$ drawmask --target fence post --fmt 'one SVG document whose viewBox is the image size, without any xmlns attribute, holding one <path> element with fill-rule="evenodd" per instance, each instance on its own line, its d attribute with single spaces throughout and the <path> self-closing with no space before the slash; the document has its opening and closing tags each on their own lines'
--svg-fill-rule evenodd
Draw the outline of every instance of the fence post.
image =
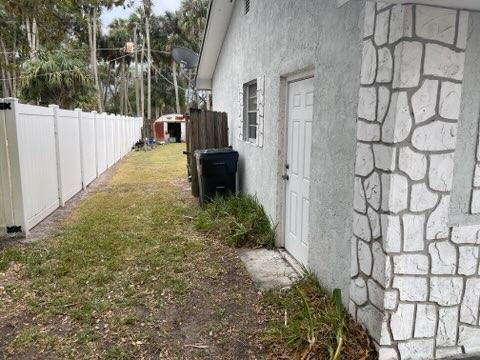
<svg viewBox="0 0 480 360">
<path fill-rule="evenodd" d="M 105 167 L 105 172 L 107 168 L 108 170 L 108 141 L 107 128 L 108 116 L 106 112 L 104 112 L 102 113 L 103 121 L 104 137 L 105 151 L 105 162 L 106 166 Z"/>
<path fill-rule="evenodd" d="M 13 224 L 13 215 L 11 187 L 9 162 L 8 160 L 7 137 L 5 119 L 5 110 L 0 111 L 0 197 L 1 201 L 0 206 L 0 213 L 3 221 L 0 225 L 0 236 L 6 234 L 7 230 L 7 226 Z M 1 98 L 0 101 L 3 103 L 5 99 Z"/>
<path fill-rule="evenodd" d="M 95 137 L 94 141 L 95 147 L 95 153 L 96 173 L 96 177 L 98 178 L 100 172 L 99 171 L 98 149 L 98 137 L 97 130 L 98 132 L 97 121 L 98 121 L 97 114 L 98 114 L 97 111 L 92 111 L 94 126 L 94 131 Z"/>
<path fill-rule="evenodd" d="M 113 143 L 113 150 L 112 148 L 113 154 L 113 160 L 112 165 L 114 165 L 117 161 L 117 134 L 116 130 L 117 126 L 116 121 L 117 123 L 117 115 L 113 114 L 115 115 L 112 115 L 112 134 L 113 140 L 112 145 Z"/>
<path fill-rule="evenodd" d="M 59 205 L 63 208 L 65 205 L 65 201 L 63 195 L 63 187 L 61 170 L 60 151 L 59 135 L 58 124 L 58 112 L 59 106 L 52 104 L 48 106 L 53 109 L 54 123 L 55 147 L 56 155 L 57 175 L 58 189 Z"/>
<path fill-rule="evenodd" d="M 80 154 L 81 174 L 82 184 L 82 188 L 85 192 L 86 188 L 86 184 L 84 166 L 85 166 L 84 161 L 84 155 L 82 137 L 83 137 L 82 132 L 82 109 L 77 108 L 73 110 L 78 113 L 79 130 L 79 134 Z"/>
<path fill-rule="evenodd" d="M 111 123 L 110 116 L 108 113 L 104 113 L 105 115 L 105 132 L 106 142 L 105 140 L 106 146 L 106 159 L 107 169 L 111 168 L 110 167 L 109 152 L 110 154 L 111 149 L 110 149 L 111 129 Z"/>
<path fill-rule="evenodd" d="M 19 123 L 18 108 L 19 103 L 17 98 L 8 98 L 4 100 L 9 104 L 9 108 L 5 110 L 5 117 L 6 133 L 8 141 L 8 154 L 10 166 L 12 197 L 13 219 L 13 226 L 21 226 L 20 230 L 26 237 L 29 232 L 27 222 L 26 207 L 24 195 L 24 180 L 22 177 L 22 160 L 23 156 L 21 144 L 21 131 Z"/>
</svg>

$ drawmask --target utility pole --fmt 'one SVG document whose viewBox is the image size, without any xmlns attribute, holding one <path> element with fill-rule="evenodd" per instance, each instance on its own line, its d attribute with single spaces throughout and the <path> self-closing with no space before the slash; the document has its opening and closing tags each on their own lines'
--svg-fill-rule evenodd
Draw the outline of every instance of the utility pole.
<svg viewBox="0 0 480 360">
<path fill-rule="evenodd" d="M 125 106 L 124 101 L 125 100 L 124 93 L 124 59 L 121 59 L 120 68 L 120 83 L 118 91 L 119 98 L 120 104 L 120 115 L 125 115 L 124 110 Z"/>
<path fill-rule="evenodd" d="M 176 103 L 176 113 L 179 114 L 181 113 L 180 105 L 179 96 L 177 77 L 177 65 L 175 60 L 172 60 L 172 70 L 174 86 L 175 95 Z"/>
<path fill-rule="evenodd" d="M 136 109 L 136 116 L 139 117 L 140 115 L 140 93 L 139 78 L 138 57 L 138 45 L 137 26 L 135 26 L 134 31 L 134 50 L 135 72 L 135 87 Z"/>
<path fill-rule="evenodd" d="M 96 50 L 97 48 L 97 9 L 94 5 L 93 14 L 92 33 L 93 48 L 93 52 L 94 60 L 93 64 L 94 68 L 94 76 L 95 86 L 97 90 L 97 100 L 98 110 L 99 112 L 103 112 L 102 104 L 101 91 L 98 72 L 98 66 Z"/>
<path fill-rule="evenodd" d="M 141 115 L 144 120 L 145 116 L 145 100 L 144 71 L 145 51 L 144 52 L 145 44 L 145 39 L 143 39 L 142 43 L 141 58 L 140 62 L 141 70 L 141 85 L 140 89 L 141 99 Z M 145 125 L 145 120 L 144 123 Z"/>
<path fill-rule="evenodd" d="M 151 121 L 152 116 L 151 109 L 151 64 L 152 60 L 151 58 L 150 35 L 150 24 L 151 4 L 150 0 L 144 0 L 145 25 L 146 38 L 147 54 L 147 95 L 147 118 L 149 126 Z"/>
<path fill-rule="evenodd" d="M 123 114 L 128 115 L 128 101 L 129 103 L 128 94 L 128 72 L 126 72 L 130 69 L 128 67 L 127 69 L 126 58 L 123 58 L 123 76 L 124 80 L 123 84 L 124 88 L 123 87 L 124 105 L 125 109 Z"/>
</svg>

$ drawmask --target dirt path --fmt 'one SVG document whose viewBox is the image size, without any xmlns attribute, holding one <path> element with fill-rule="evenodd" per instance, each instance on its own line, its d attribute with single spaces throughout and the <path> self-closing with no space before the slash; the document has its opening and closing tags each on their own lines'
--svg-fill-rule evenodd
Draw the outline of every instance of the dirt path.
<svg viewBox="0 0 480 360">
<path fill-rule="evenodd" d="M 266 358 L 266 351 L 261 347 L 260 335 L 265 328 L 266 318 L 259 306 L 260 296 L 233 250 L 195 231 L 192 221 L 199 209 L 190 194 L 188 184 L 185 180 L 185 162 L 181 145 L 171 144 L 150 152 L 135 152 L 121 162 L 104 184 L 93 189 L 77 208 L 66 217 L 58 233 L 34 244 L 5 246 L 0 251 L 0 353 L 5 358 L 26 359 L 43 358 L 210 359 L 233 359 Z"/>
</svg>

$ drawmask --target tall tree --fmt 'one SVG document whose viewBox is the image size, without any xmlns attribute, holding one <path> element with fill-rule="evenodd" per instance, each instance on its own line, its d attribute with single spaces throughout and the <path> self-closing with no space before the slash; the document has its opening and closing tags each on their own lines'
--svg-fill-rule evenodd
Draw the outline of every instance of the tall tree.
<svg viewBox="0 0 480 360">
<path fill-rule="evenodd" d="M 144 94 L 143 85 L 144 74 L 143 67 L 145 39 L 144 34 L 144 22 L 143 18 L 144 14 L 142 10 L 137 8 L 137 10 L 130 15 L 129 19 L 130 27 L 133 28 L 134 38 L 134 43 L 135 81 L 135 95 L 136 108 L 137 116 L 141 116 L 144 117 Z M 138 52 L 139 44 L 139 38 L 144 42 L 141 46 L 142 55 L 140 59 L 141 69 L 139 72 L 139 50 Z"/>
<path fill-rule="evenodd" d="M 17 76 L 21 70 L 22 63 L 29 58 L 34 58 L 41 48 L 48 50 L 61 48 L 73 34 L 75 13 L 77 10 L 72 0 L 2 0 L 0 4 L 0 50 L 3 55 L 0 60 L 0 72 L 3 79 L 4 94 L 11 96 L 17 96 Z"/>
<path fill-rule="evenodd" d="M 115 6 L 120 6 L 125 4 L 125 0 L 75 0 L 78 6 L 81 10 L 81 14 L 87 26 L 88 36 L 88 44 L 90 51 L 90 64 L 96 90 L 97 104 L 97 111 L 103 112 L 102 93 L 99 80 L 97 56 L 97 40 L 98 32 L 99 14 L 101 11 L 102 7 L 109 9 Z"/>
<path fill-rule="evenodd" d="M 151 71 L 152 59 L 151 54 L 150 31 L 150 20 L 152 8 L 152 4 L 151 0 L 143 0 L 143 7 L 145 19 L 145 33 L 146 37 L 147 57 L 147 118 L 149 122 L 152 120 L 151 105 Z"/>
<path fill-rule="evenodd" d="M 154 27 L 152 30 L 153 38 L 152 43 L 153 48 L 163 50 L 163 52 L 157 54 L 156 59 L 160 66 L 168 67 L 171 69 L 173 85 L 175 89 L 175 107 L 177 112 L 181 111 L 180 107 L 179 84 L 177 64 L 173 60 L 171 56 L 171 52 L 174 47 L 185 47 L 198 52 L 200 48 L 207 9 L 208 0 L 183 0 L 178 10 L 174 12 L 168 11 L 161 16 L 157 17 L 158 21 L 153 22 Z"/>
<path fill-rule="evenodd" d="M 69 108 L 82 107 L 88 109 L 94 108 L 94 89 L 92 79 L 82 59 L 78 57 L 65 52 L 58 51 L 50 52 L 40 52 L 34 58 L 30 59 L 24 63 L 24 70 L 21 81 L 21 97 L 24 101 L 31 102 L 41 105 L 46 105 L 54 103 L 63 108 Z"/>
<path fill-rule="evenodd" d="M 158 23 L 155 35 L 155 47 L 164 50 L 164 52 L 158 55 L 158 59 L 165 67 L 169 67 L 171 70 L 175 95 L 175 109 L 177 113 L 181 113 L 179 93 L 179 88 L 177 74 L 177 65 L 171 55 L 172 47 L 185 45 L 186 43 L 185 39 L 178 25 L 178 16 L 176 12 L 166 11 L 164 15 L 158 17 Z"/>
<path fill-rule="evenodd" d="M 104 95 L 105 93 L 104 103 L 107 107 L 107 98 L 110 91 L 110 100 L 115 104 L 109 104 L 109 108 L 112 108 L 112 105 L 123 114 L 131 113 L 130 109 L 132 108 L 129 102 L 130 67 L 132 58 L 132 54 L 128 52 L 125 47 L 126 43 L 130 41 L 131 37 L 131 25 L 129 20 L 123 19 L 116 19 L 109 25 L 108 32 L 100 39 L 102 46 L 107 49 L 99 51 L 100 57 L 108 66 L 104 68 L 106 72 L 103 77 Z M 115 94 L 112 93 L 112 87 L 115 91 Z"/>
<path fill-rule="evenodd" d="M 138 28 L 137 24 L 135 24 L 134 29 L 134 52 L 135 74 L 135 94 L 136 112 L 136 116 L 139 117 L 141 113 L 139 112 L 141 111 L 140 104 L 140 93 L 139 74 L 138 53 L 137 48 L 138 50 Z"/>
<path fill-rule="evenodd" d="M 183 35 L 183 37 L 188 43 L 190 48 L 198 53 L 200 50 L 202 38 L 205 26 L 208 6 L 208 0 L 183 0 L 177 12 L 178 16 L 178 25 Z"/>
</svg>

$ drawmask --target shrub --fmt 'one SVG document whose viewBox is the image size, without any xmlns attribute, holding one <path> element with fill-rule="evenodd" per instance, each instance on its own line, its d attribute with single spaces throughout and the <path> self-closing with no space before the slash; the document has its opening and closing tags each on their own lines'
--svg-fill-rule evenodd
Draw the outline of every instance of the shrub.
<svg viewBox="0 0 480 360">
<path fill-rule="evenodd" d="M 196 225 L 197 229 L 213 234 L 225 241 L 228 245 L 236 247 L 274 247 L 275 231 L 271 223 L 262 206 L 254 195 L 237 194 L 224 197 L 217 197 L 207 204 L 205 208 L 201 211 L 196 220 Z"/>
</svg>

